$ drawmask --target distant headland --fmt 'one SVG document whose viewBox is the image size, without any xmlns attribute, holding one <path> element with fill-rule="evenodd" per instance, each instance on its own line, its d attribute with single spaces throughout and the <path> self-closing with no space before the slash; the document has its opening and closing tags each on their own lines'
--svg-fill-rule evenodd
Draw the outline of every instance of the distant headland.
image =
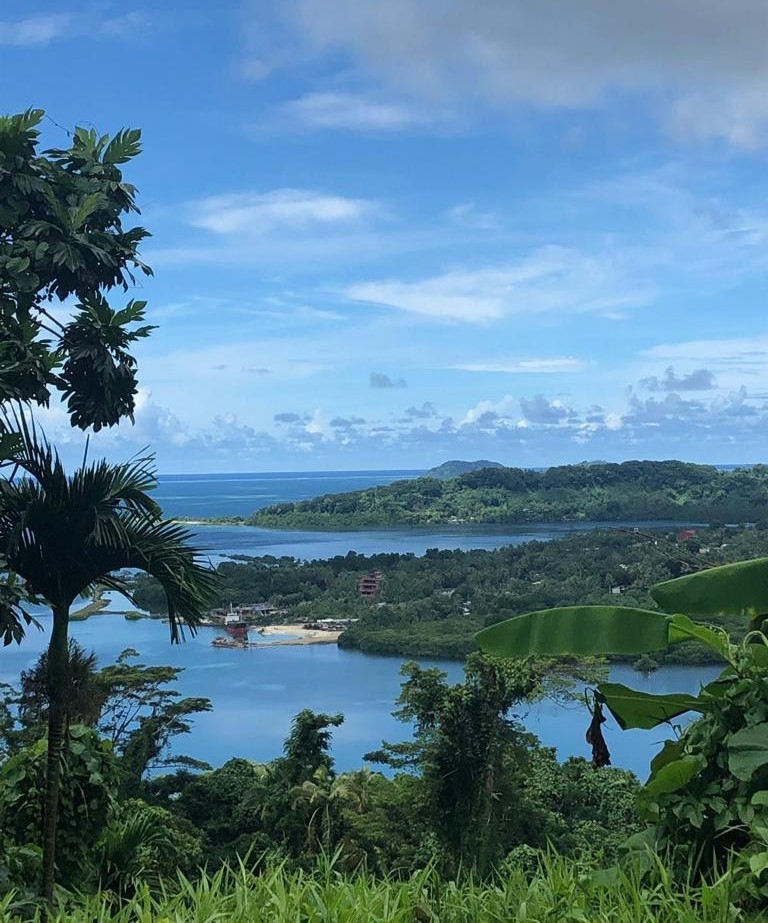
<svg viewBox="0 0 768 923">
<path fill-rule="evenodd" d="M 322 495 L 312 499 L 277 504 L 255 512 L 244 521 L 248 524 L 266 527 L 313 529 L 348 529 L 390 526 L 422 526 L 463 524 L 512 524 L 517 523 L 640 520 L 694 521 L 712 523 L 761 521 L 768 519 L 768 465 L 731 470 L 677 461 L 635 461 L 568 465 L 539 470 L 505 467 L 497 463 L 480 460 L 475 462 L 450 461 L 417 478 L 351 492 Z"/>
</svg>

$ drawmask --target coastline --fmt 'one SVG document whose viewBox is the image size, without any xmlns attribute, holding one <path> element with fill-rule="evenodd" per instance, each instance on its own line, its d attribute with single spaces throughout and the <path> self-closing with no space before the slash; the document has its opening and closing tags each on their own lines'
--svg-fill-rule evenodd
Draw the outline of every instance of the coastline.
<svg viewBox="0 0 768 923">
<path fill-rule="evenodd" d="M 337 644 L 342 631 L 330 631 L 315 629 L 307 629 L 301 624 L 266 625 L 258 629 L 258 634 L 263 637 L 278 636 L 288 634 L 296 636 L 291 638 L 265 641 L 240 640 L 219 636 L 212 642 L 215 647 L 250 649 L 259 648 L 263 649 L 281 646 L 301 646 L 327 644 Z"/>
</svg>

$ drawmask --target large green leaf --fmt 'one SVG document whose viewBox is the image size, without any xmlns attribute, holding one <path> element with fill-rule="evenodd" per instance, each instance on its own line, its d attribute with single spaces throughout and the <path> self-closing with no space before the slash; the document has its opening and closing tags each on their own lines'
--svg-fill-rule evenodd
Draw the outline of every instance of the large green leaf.
<svg viewBox="0 0 768 923">
<path fill-rule="evenodd" d="M 728 742 L 728 761 L 729 769 L 734 776 L 743 781 L 749 781 L 752 777 L 754 772 L 768 764 L 768 721 L 753 726 L 741 729 L 732 735 Z"/>
<path fill-rule="evenodd" d="M 672 617 L 670 628 L 670 643 L 675 643 L 687 640 L 696 640 L 706 645 L 715 651 L 724 659 L 728 658 L 730 651 L 730 643 L 727 633 L 695 622 L 689 616 L 682 614 L 677 614 Z"/>
<path fill-rule="evenodd" d="M 622 684 L 602 683 L 597 688 L 599 693 L 604 697 L 606 705 L 623 730 L 634 728 L 650 729 L 692 710 L 702 712 L 704 708 L 702 701 L 699 697 L 686 694 L 671 694 L 655 695 L 634 690 Z"/>
<path fill-rule="evenodd" d="M 478 647 L 488 653 L 509 657 L 573 655 L 633 654 L 646 653 L 665 649 L 669 642 L 670 616 L 656 611 L 617 606 L 573 606 L 537 611 L 521 615 L 481 630 L 476 636 Z"/>
<path fill-rule="evenodd" d="M 681 758 L 684 752 L 684 741 L 679 740 L 666 740 L 661 750 L 655 755 L 650 764 L 651 772 L 650 778 L 652 778 L 666 765 Z"/>
<path fill-rule="evenodd" d="M 669 762 L 658 770 L 646 784 L 644 788 L 644 795 L 656 796 L 677 791 L 685 786 L 707 763 L 702 756 L 687 755 Z"/>
<path fill-rule="evenodd" d="M 694 616 L 742 615 L 753 618 L 757 615 L 768 613 L 768 557 L 716 567 L 662 583 L 651 588 L 651 595 L 660 606 L 670 612 L 679 612 Z"/>
</svg>

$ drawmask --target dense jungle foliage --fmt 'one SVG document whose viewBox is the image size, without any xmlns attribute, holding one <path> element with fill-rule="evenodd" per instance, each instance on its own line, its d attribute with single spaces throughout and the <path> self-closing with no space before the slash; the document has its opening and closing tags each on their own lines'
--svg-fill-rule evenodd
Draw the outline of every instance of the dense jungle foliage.
<svg viewBox="0 0 768 923">
<path fill-rule="evenodd" d="M 542 695 L 564 695 L 566 686 L 543 664 L 507 662 L 475 655 L 468 661 L 465 682 L 451 687 L 439 671 L 407 665 L 397 715 L 414 726 L 414 740 L 367 755 L 368 761 L 388 765 L 394 776 L 366 768 L 337 775 L 329 749 L 332 731 L 344 717 L 300 711 L 288 732 L 283 755 L 264 765 L 234 758 L 217 769 L 166 755 L 169 738 L 189 730 L 188 716 L 211 706 L 205 699 L 180 700 L 171 687 L 179 670 L 134 664 L 134 652 L 127 651 L 117 663 L 96 671 L 93 658 L 72 644 L 72 713 L 66 741 L 66 764 L 59 810 L 59 884 L 65 888 L 130 896 L 141 881 L 154 883 L 179 871 L 194 876 L 201 865 L 212 869 L 245 856 L 260 868 L 280 862 L 286 869 L 310 871 L 323 855 L 334 855 L 337 869 L 350 873 L 364 865 L 370 872 L 405 878 L 430 865 L 447 876 L 469 871 L 484 879 L 502 864 L 531 863 L 550 846 L 574 857 L 589 855 L 593 861 L 614 859 L 624 838 L 639 828 L 634 806 L 639 782 L 625 770 L 598 771 L 581 758 L 562 764 L 514 719 L 515 706 Z M 23 675 L 20 691 L 4 690 L 0 743 L 4 758 L 0 772 L 0 895 L 10 888 L 32 894 L 40 860 L 37 840 L 45 758 L 44 730 L 47 708 L 44 661 Z M 161 765 L 176 771 L 157 776 Z"/>
<path fill-rule="evenodd" d="M 768 517 L 768 465 L 723 472 L 710 466 L 671 461 L 631 461 L 620 464 L 599 463 L 553 467 L 542 471 L 513 468 L 485 468 L 448 479 L 420 478 L 355 492 L 323 495 L 310 500 L 279 504 L 254 512 L 246 521 L 252 525 L 286 528 L 326 529 L 458 523 L 494 523 L 499 524 L 566 521 L 666 520 L 708 522 L 750 522 Z"/>
<path fill-rule="evenodd" d="M 533 542 L 492 551 L 428 551 L 423 558 L 410 554 L 347 555 L 308 563 L 291 558 L 265 557 L 219 564 L 218 602 L 222 605 L 265 601 L 285 610 L 284 621 L 302 621 L 326 617 L 348 617 L 360 619 L 341 636 L 340 644 L 373 653 L 407 656 L 462 658 L 475 648 L 474 633 L 485 625 L 525 612 L 579 601 L 587 605 L 614 602 L 641 607 L 654 606 L 647 589 L 654 583 L 714 565 L 768 554 L 768 530 L 719 528 L 698 530 L 692 537 L 678 540 L 675 533 L 666 531 L 594 530 L 553 541 Z M 692 643 L 654 656 L 656 662 L 683 663 L 711 662 L 713 654 Z M 136 579 L 136 603 L 155 613 L 164 612 L 164 596 L 151 578 Z M 376 570 L 385 575 L 380 595 L 371 603 L 361 599 L 357 586 L 361 575 Z M 737 638 L 744 626 L 735 619 L 722 621 Z"/>
<path fill-rule="evenodd" d="M 542 695 L 567 696 L 566 684 L 549 662 L 501 660 L 476 654 L 468 660 L 465 682 L 450 686 L 439 671 L 406 664 L 397 715 L 414 727 L 412 743 L 383 746 L 365 760 L 389 766 L 389 775 L 367 767 L 337 774 L 329 749 L 333 729 L 344 717 L 300 711 L 288 732 L 282 756 L 264 764 L 233 758 L 217 769 L 186 765 L 161 775 L 153 774 L 147 752 L 164 763 L 169 736 L 189 730 L 184 721 L 162 737 L 168 707 L 189 715 L 207 706 L 205 700 L 179 701 L 172 688 L 177 669 L 137 665 L 132 651 L 98 672 L 91 657 L 73 645 L 75 702 L 68 734 L 59 823 L 62 843 L 57 911 L 49 918 L 62 921 L 209 920 L 447 920 L 634 921 L 643 920 L 721 921 L 758 919 L 760 895 L 750 868 L 729 856 L 705 880 L 689 880 L 672 859 L 627 853 L 627 845 L 646 825 L 639 783 L 631 773 L 571 758 L 562 764 L 513 718 L 518 705 Z M 23 675 L 21 691 L 6 690 L 0 737 L 4 757 L 0 778 L 0 920 L 28 920 L 41 910 L 34 893 L 41 855 L 36 843 L 44 754 L 45 690 L 40 684 L 44 662 Z"/>
</svg>

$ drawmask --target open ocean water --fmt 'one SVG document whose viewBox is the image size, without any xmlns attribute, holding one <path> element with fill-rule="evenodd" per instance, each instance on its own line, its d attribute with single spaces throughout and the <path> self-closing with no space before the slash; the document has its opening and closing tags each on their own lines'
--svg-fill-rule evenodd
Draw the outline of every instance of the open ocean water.
<svg viewBox="0 0 768 923">
<path fill-rule="evenodd" d="M 415 470 L 394 471 L 349 471 L 175 475 L 160 475 L 159 486 L 154 495 L 169 517 L 211 518 L 237 516 L 246 516 L 254 511 L 276 503 L 304 500 L 326 493 L 340 493 L 389 484 L 396 480 L 416 478 L 424 472 Z"/>
</svg>

